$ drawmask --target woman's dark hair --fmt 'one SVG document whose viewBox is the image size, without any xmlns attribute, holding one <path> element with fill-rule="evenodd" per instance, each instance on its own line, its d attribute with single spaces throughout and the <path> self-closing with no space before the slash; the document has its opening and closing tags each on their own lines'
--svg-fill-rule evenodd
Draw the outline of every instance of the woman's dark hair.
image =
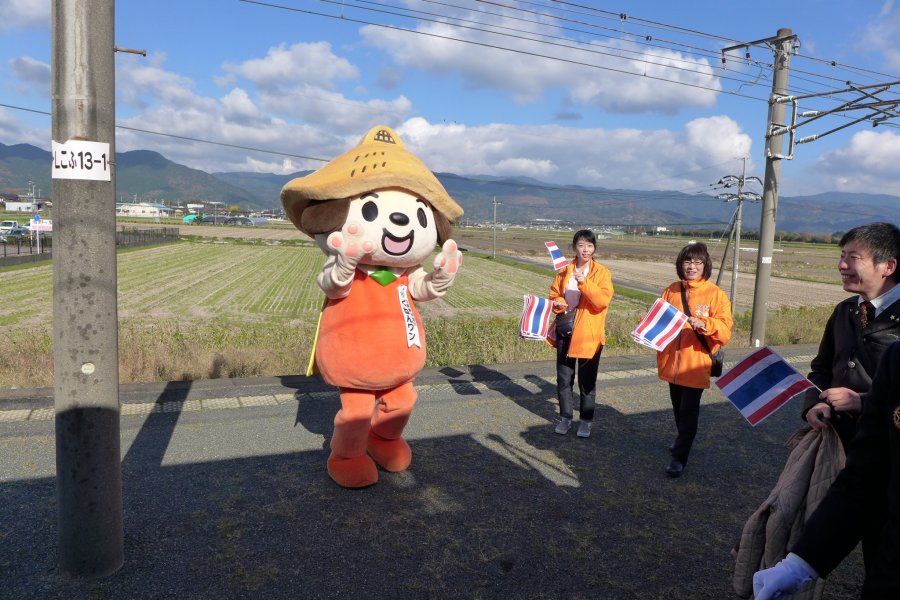
<svg viewBox="0 0 900 600">
<path fill-rule="evenodd" d="M 583 239 L 596 247 L 596 236 L 592 230 L 587 229 L 583 229 L 576 232 L 573 237 L 572 244 L 573 250 L 577 244 L 579 240 Z"/>
<path fill-rule="evenodd" d="M 677 257 L 675 262 L 676 270 L 679 279 L 684 280 L 685 278 L 683 267 L 684 261 L 701 260 L 704 264 L 702 279 L 709 279 L 712 271 L 712 261 L 705 243 L 701 242 L 693 242 L 682 248 Z"/>
</svg>

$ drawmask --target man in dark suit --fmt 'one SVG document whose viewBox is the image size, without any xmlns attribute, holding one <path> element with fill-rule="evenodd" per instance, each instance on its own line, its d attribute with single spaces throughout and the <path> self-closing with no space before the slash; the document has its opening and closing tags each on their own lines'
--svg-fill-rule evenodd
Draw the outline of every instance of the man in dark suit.
<svg viewBox="0 0 900 600">
<path fill-rule="evenodd" d="M 800 539 L 786 558 L 771 568 L 756 573 L 753 580 L 754 594 L 757 600 L 788 598 L 808 582 L 828 575 L 858 543 L 873 521 L 879 523 L 877 543 L 867 557 L 866 572 L 862 593 L 862 599 L 900 599 L 900 343 L 894 343 L 884 354 L 858 424 L 858 432 L 849 447 L 846 465 L 808 521 Z"/>
<path fill-rule="evenodd" d="M 808 377 L 821 391 L 810 389 L 806 393 L 802 415 L 814 429 L 823 429 L 830 419 L 846 448 L 856 432 L 856 425 L 881 357 L 887 347 L 900 338 L 900 294 L 898 262 L 900 258 L 900 231 L 895 225 L 887 223 L 870 223 L 847 231 L 840 241 L 841 254 L 838 266 L 844 290 L 858 294 L 838 304 L 827 323 L 817 355 L 812 361 Z"/>
</svg>

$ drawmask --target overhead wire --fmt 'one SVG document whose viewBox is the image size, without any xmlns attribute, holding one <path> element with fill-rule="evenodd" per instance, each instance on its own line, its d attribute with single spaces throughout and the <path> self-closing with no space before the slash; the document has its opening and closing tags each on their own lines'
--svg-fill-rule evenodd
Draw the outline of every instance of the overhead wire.
<svg viewBox="0 0 900 600">
<path fill-rule="evenodd" d="M 657 80 L 754 100 L 767 100 L 749 95 L 636 72 L 599 65 L 471 40 L 420 31 L 388 24 L 350 18 L 342 11 L 340 16 L 255 0 L 240 0 L 241 2 L 395 30 L 449 40 L 573 64 Z M 684 48 L 683 53 L 706 57 L 719 56 L 720 52 L 654 36 L 645 35 L 619 28 L 611 28 L 598 24 L 513 6 L 492 0 L 474 0 L 480 4 L 486 4 L 564 22 L 569 22 L 605 31 L 610 31 L 627 37 L 618 38 L 605 35 L 608 39 L 653 47 L 671 49 L 653 42 Z M 357 0 L 376 6 L 387 6 L 407 13 L 375 9 L 364 6 L 326 0 L 326 2 L 384 14 L 439 23 L 476 31 L 581 51 L 586 51 L 576 46 L 509 34 L 467 25 L 456 25 L 446 21 L 451 19 L 459 22 L 476 23 L 481 26 L 525 33 L 521 30 L 495 24 L 490 24 L 449 16 L 379 3 L 372 0 Z M 606 20 L 617 19 L 622 22 L 637 23 L 644 27 L 701 37 L 727 43 L 745 43 L 734 39 L 687 28 L 561 0 L 550 0 L 560 12 L 579 15 L 594 14 Z M 116 125 L 118 128 L 143 133 L 295 158 L 326 162 L 326 159 L 214 141 L 125 126 Z M 755 86 L 770 79 L 764 74 L 752 80 L 748 80 L 688 69 L 669 64 L 663 64 L 645 60 L 627 58 L 623 59 L 671 69 L 689 71 L 695 74 Z M 873 76 L 891 77 L 886 74 L 803 55 L 796 56 L 836 68 L 838 67 Z M 428 3 L 541 25 L 538 21 L 473 9 L 431 0 L 422 0 Z M 792 68 L 792 74 L 801 73 L 810 76 L 795 78 L 813 85 L 828 85 L 817 80 L 837 82 L 838 78 Z M 734 57 L 730 60 L 746 65 L 755 65 L 760 68 L 766 64 L 747 58 Z M 518 4 L 550 8 L 546 4 L 521 0 Z M 556 24 L 557 29 L 579 33 L 589 32 Z M 553 39 L 570 39 L 539 32 L 532 35 Z M 38 113 L 44 112 L 10 105 L 0 105 Z M 420 19 L 409 14 L 426 14 L 434 18 Z M 795 85 L 791 89 L 814 93 L 808 89 L 803 89 Z M 633 52 L 626 49 L 616 48 L 619 52 Z M 596 54 L 609 55 L 599 51 L 592 51 Z M 768 47 L 763 44 L 755 44 L 759 47 Z M 617 55 L 610 55 L 620 59 L 624 58 Z M 694 65 L 691 61 L 679 60 Z"/>
<path fill-rule="evenodd" d="M 729 92 L 719 89 L 644 73 L 637 73 L 633 71 L 555 56 L 519 49 L 515 49 L 495 44 L 461 38 L 360 19 L 350 18 L 346 14 L 334 15 L 316 11 L 255 0 L 238 0 L 245 3 L 254 4 L 276 9 L 307 14 L 344 21 L 351 22 L 441 39 L 494 49 L 537 58 L 543 58 L 569 64 L 628 75 L 639 76 L 650 79 L 703 90 L 765 102 L 766 99 L 736 92 Z M 343 7 L 347 7 L 348 3 L 337 0 L 322 0 L 327 3 L 339 4 Z M 380 11 L 365 7 L 361 9 L 388 14 L 396 14 L 389 11 Z M 665 65 L 661 65 L 665 68 L 674 68 Z M 445 24 L 442 20 L 437 22 Z M 399 16 L 407 17 L 401 14 Z"/>
</svg>

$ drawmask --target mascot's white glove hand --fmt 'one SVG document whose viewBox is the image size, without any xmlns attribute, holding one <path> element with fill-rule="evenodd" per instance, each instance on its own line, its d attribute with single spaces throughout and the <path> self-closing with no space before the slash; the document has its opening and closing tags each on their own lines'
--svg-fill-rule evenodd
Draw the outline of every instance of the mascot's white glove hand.
<svg viewBox="0 0 900 600">
<path fill-rule="evenodd" d="M 333 232 L 327 237 L 326 246 L 336 259 L 330 273 L 331 282 L 336 286 L 349 286 L 352 282 L 356 268 L 360 261 L 365 255 L 372 254 L 376 248 L 376 243 L 365 238 L 365 230 L 357 223 L 347 222 L 341 230 Z"/>
<path fill-rule="evenodd" d="M 462 254 L 459 250 L 456 242 L 452 239 L 447 241 L 443 244 L 441 252 L 436 255 L 433 265 L 434 269 L 429 276 L 432 290 L 438 294 L 443 294 L 451 285 L 461 265 L 462 259 Z"/>
<path fill-rule="evenodd" d="M 790 553 L 773 567 L 755 573 L 753 577 L 753 587 L 755 600 L 788 599 L 806 583 L 818 579 L 818 573 L 804 560 L 794 553 Z"/>
</svg>

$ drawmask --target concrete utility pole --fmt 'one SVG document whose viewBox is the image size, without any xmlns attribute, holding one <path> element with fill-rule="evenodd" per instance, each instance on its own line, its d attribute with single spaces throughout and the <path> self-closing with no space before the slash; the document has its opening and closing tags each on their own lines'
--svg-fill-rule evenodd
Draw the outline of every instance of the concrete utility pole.
<svg viewBox="0 0 900 600">
<path fill-rule="evenodd" d="M 114 74 L 114 0 L 52 0 L 52 105 L 54 233 L 53 272 L 53 321 L 56 451 L 59 537 L 58 556 L 60 572 L 77 577 L 99 577 L 114 573 L 124 562 L 124 548 L 118 384 L 117 291 L 115 219 L 115 97 Z"/>
<path fill-rule="evenodd" d="M 495 195 L 492 200 L 493 210 L 493 235 L 492 254 L 492 258 L 496 258 L 496 233 L 497 211 L 497 206 L 503 203 L 497 201 Z"/>
<path fill-rule="evenodd" d="M 793 43 L 797 40 L 789 28 L 778 29 L 777 36 L 766 41 L 774 46 L 774 66 L 772 92 L 769 101 L 769 113 L 766 128 L 766 165 L 764 178 L 757 265 L 752 313 L 750 341 L 751 347 L 759 347 L 765 343 L 765 329 L 768 307 L 768 296 L 776 222 L 778 192 L 783 146 L 783 133 L 773 134 L 773 130 L 784 128 L 786 106 L 776 100 L 788 94 L 789 62 Z"/>
<path fill-rule="evenodd" d="M 746 177 L 746 157 L 742 157 L 742 173 L 740 177 L 732 175 L 725 176 L 719 180 L 718 184 L 724 184 L 725 188 L 738 184 L 738 194 L 719 194 L 718 197 L 727 201 L 737 200 L 737 206 L 732 229 L 734 244 L 732 255 L 732 276 L 730 294 L 733 315 L 735 310 L 741 236 L 742 218 L 742 205 L 745 200 L 757 201 L 761 199 L 761 195 L 751 192 L 745 192 L 744 187 L 747 181 L 755 181 L 762 187 L 762 181 L 757 177 Z"/>
</svg>

